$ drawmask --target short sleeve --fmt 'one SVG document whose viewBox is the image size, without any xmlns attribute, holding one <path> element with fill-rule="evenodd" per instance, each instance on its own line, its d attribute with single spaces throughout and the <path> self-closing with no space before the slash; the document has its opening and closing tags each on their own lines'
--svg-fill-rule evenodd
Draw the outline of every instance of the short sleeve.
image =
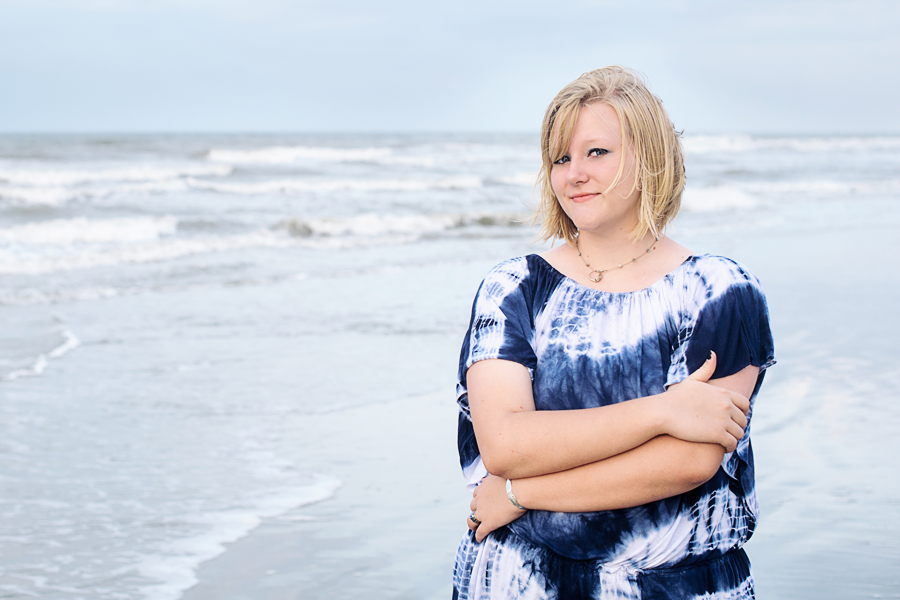
<svg viewBox="0 0 900 600">
<path fill-rule="evenodd" d="M 534 333 L 531 296 L 527 288 L 529 273 L 527 262 L 523 259 L 515 259 L 500 264 L 489 273 L 480 286 L 474 302 L 468 331 L 461 350 L 459 380 L 465 382 L 465 373 L 471 365 L 480 360 L 501 359 L 519 363 L 526 367 L 532 377 L 537 360 L 532 344 Z"/>
<path fill-rule="evenodd" d="M 666 386 L 682 381 L 703 364 L 712 349 L 717 355 L 717 366 L 713 378 L 725 377 L 736 373 L 749 365 L 757 366 L 762 371 L 775 363 L 774 345 L 770 327 L 766 298 L 758 279 L 744 267 L 728 259 L 717 257 L 702 257 L 695 262 L 694 269 L 687 271 L 684 286 L 687 296 L 681 315 L 677 341 L 672 351 Z"/>
<path fill-rule="evenodd" d="M 457 400 L 459 405 L 458 444 L 460 463 L 470 492 L 487 473 L 480 456 L 469 411 L 466 373 L 469 367 L 477 361 L 489 359 L 501 359 L 516 362 L 525 366 L 532 378 L 537 361 L 532 345 L 534 330 L 532 311 L 533 295 L 529 288 L 530 275 L 527 260 L 523 258 L 504 262 L 490 271 L 481 284 L 474 300 L 469 328 L 463 341 L 460 357 L 457 388 Z"/>
<path fill-rule="evenodd" d="M 717 355 L 717 364 L 713 379 L 735 374 L 750 365 L 758 366 L 760 371 L 751 399 L 751 418 L 755 397 L 760 388 L 766 369 L 775 363 L 774 345 L 769 323 L 768 307 L 763 290 L 757 278 L 742 265 L 720 257 L 699 257 L 696 261 L 693 269 L 688 271 L 683 287 L 687 295 L 676 342 L 672 350 L 672 359 L 667 376 L 666 386 L 682 381 L 703 364 L 712 349 Z M 741 497 L 750 498 L 754 485 L 754 467 L 749 435 L 745 435 L 738 443 L 737 449 L 723 456 L 722 467 L 731 479 Z M 745 433 L 749 434 L 749 420 Z"/>
</svg>

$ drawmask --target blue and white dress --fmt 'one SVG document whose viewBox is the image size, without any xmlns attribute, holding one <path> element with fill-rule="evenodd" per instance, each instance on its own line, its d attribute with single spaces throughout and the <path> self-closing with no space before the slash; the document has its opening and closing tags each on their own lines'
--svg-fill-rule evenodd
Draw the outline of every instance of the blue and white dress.
<svg viewBox="0 0 900 600">
<path fill-rule="evenodd" d="M 482 463 L 469 412 L 466 379 L 467 368 L 480 359 L 504 359 L 525 365 L 532 378 L 536 410 L 564 410 L 602 406 L 663 392 L 701 366 L 712 349 L 718 357 L 715 378 L 731 375 L 752 364 L 760 368 L 750 408 L 763 380 L 765 369 L 775 362 L 765 297 L 756 276 L 731 259 L 711 255 L 691 256 L 675 270 L 643 290 L 623 293 L 602 292 L 582 285 L 558 272 L 538 255 L 505 260 L 489 272 L 476 295 L 469 329 L 462 347 L 457 388 L 459 409 L 458 447 L 462 469 L 471 490 L 487 472 Z M 454 599 L 646 599 L 667 598 L 744 599 L 755 595 L 750 565 L 742 548 L 754 530 L 758 512 L 749 426 L 734 452 L 726 453 L 715 477 L 690 492 L 633 508 L 585 513 L 567 513 L 531 510 L 478 545 L 469 531 L 458 548 L 454 573 Z"/>
</svg>

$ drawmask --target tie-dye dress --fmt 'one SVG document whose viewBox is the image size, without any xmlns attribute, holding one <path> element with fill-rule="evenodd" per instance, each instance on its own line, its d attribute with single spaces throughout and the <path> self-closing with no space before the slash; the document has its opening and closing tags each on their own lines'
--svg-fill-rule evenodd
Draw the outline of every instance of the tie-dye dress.
<svg viewBox="0 0 900 600">
<path fill-rule="evenodd" d="M 756 276 L 731 259 L 711 255 L 691 256 L 675 270 L 643 290 L 614 294 L 588 288 L 561 274 L 537 254 L 504 261 L 489 272 L 478 291 L 461 353 L 458 383 L 459 424 L 458 443 L 461 465 L 471 490 L 486 473 L 475 438 L 468 406 L 466 371 L 476 360 L 502 359 L 524 364 L 532 378 L 536 410 L 565 410 L 607 405 L 662 392 L 700 367 L 712 349 L 718 357 L 715 378 L 731 375 L 752 364 L 761 369 L 753 394 L 755 400 L 766 369 L 775 362 L 765 297 Z M 469 531 L 458 548 L 454 573 L 454 598 L 471 600 L 498 599 L 550 599 L 675 598 L 734 599 L 754 597 L 751 569 L 742 547 L 754 531 L 758 510 L 748 423 L 747 433 L 733 452 L 726 454 L 715 477 L 691 492 L 632 508 L 584 513 L 567 513 L 531 510 L 478 545 Z"/>
</svg>

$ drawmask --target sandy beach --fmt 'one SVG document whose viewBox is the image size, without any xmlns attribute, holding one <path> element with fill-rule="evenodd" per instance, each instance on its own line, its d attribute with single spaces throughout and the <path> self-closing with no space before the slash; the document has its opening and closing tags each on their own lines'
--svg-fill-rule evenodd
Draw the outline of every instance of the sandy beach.
<svg viewBox="0 0 900 600">
<path fill-rule="evenodd" d="M 475 135 L 467 137 L 220 137 L 186 136 L 0 140 L 7 163 L 0 163 L 0 446 L 0 596 L 57 600 L 301 600 L 449 598 L 454 555 L 469 505 L 456 457 L 455 379 L 459 349 L 476 288 L 487 270 L 505 258 L 542 250 L 528 243 L 533 231 L 512 218 L 525 216 L 535 162 L 532 137 Z M 671 236 L 697 253 L 723 254 L 744 263 L 761 279 L 768 297 L 778 362 L 767 374 L 751 426 L 762 518 L 748 549 L 762 599 L 900 598 L 900 484 L 897 480 L 900 370 L 896 357 L 900 208 L 898 138 L 775 138 L 740 136 L 687 137 L 689 188 Z"/>
<path fill-rule="evenodd" d="M 434 394 L 310 418 L 307 427 L 332 441 L 333 446 L 323 450 L 320 458 L 344 483 L 333 500 L 303 507 L 264 524 L 247 538 L 235 543 L 222 556 L 200 568 L 200 584 L 183 595 L 186 600 L 216 599 L 349 598 L 378 597 L 428 599 L 449 598 L 451 591 L 448 570 L 464 525 L 466 493 L 460 482 L 454 448 L 456 414 L 451 394 Z M 298 430 L 298 437 L 310 433 Z"/>
<path fill-rule="evenodd" d="M 890 345 L 900 331 L 899 321 L 884 314 L 886 299 L 900 297 L 897 282 L 878 275 L 900 269 L 900 246 L 887 225 L 872 225 L 873 230 L 791 233 L 750 240 L 720 234 L 692 240 L 750 264 L 765 282 L 776 334 L 779 363 L 767 376 L 752 428 L 763 514 L 758 531 L 748 546 L 761 597 L 775 599 L 810 597 L 831 599 L 900 597 L 897 566 L 900 562 L 900 512 L 893 433 L 900 422 L 897 395 L 900 371 Z M 316 417 L 308 425 L 335 442 L 321 453 L 345 484 L 332 499 L 270 521 L 199 570 L 200 583 L 185 594 L 185 600 L 346 598 L 449 599 L 449 578 L 456 541 L 462 533 L 467 499 L 457 472 L 454 449 L 455 415 L 452 390 L 441 393 Z M 374 422 L 389 425 L 376 433 L 369 426 Z"/>
</svg>

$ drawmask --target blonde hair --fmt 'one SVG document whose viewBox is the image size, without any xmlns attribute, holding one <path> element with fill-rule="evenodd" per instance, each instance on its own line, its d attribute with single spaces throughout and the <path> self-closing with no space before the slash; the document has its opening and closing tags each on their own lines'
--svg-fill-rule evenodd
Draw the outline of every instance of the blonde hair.
<svg viewBox="0 0 900 600">
<path fill-rule="evenodd" d="M 680 132 L 676 131 L 660 99 L 649 91 L 642 77 L 634 71 L 618 66 L 610 66 L 588 72 L 566 86 L 558 93 L 546 110 L 541 131 L 542 166 L 536 186 L 540 187 L 540 201 L 533 218 L 542 225 L 537 237 L 542 241 L 561 238 L 574 245 L 578 229 L 561 207 L 551 185 L 550 172 L 554 163 L 566 154 L 580 110 L 587 104 L 604 103 L 613 108 L 619 119 L 623 149 L 630 141 L 635 157 L 635 178 L 632 189 L 640 190 L 638 224 L 631 233 L 633 239 L 638 240 L 648 232 L 657 237 L 679 210 L 684 183 L 684 158 Z M 618 184 L 623 174 L 625 153 L 623 152 L 617 175 L 610 189 Z"/>
</svg>

